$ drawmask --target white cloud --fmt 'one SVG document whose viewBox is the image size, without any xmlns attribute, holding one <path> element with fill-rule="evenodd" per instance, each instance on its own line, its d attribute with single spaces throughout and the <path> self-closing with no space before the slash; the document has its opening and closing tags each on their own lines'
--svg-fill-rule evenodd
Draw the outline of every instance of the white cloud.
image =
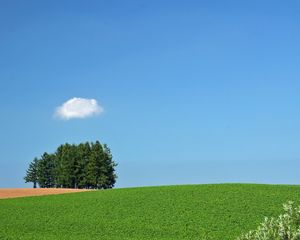
<svg viewBox="0 0 300 240">
<path fill-rule="evenodd" d="M 69 120 L 75 118 L 81 118 L 81 119 L 89 117 L 103 113 L 104 110 L 102 106 L 99 105 L 95 99 L 93 99 L 77 98 L 75 97 L 70 99 L 57 108 L 56 109 L 54 116 L 64 120 Z"/>
</svg>

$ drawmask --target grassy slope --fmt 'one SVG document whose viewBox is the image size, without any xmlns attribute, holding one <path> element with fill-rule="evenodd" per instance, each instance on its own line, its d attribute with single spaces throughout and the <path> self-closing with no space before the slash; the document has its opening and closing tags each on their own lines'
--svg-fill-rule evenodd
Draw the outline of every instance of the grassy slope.
<svg viewBox="0 0 300 240">
<path fill-rule="evenodd" d="M 293 200 L 300 204 L 300 186 L 249 185 L 245 184 L 221 184 L 219 185 L 198 185 L 154 187 L 123 189 L 47 196 L 0 200 L 0 239 L 35 239 L 39 240 L 48 239 L 118 239 L 122 240 L 131 239 L 198 239 L 207 234 L 215 240 L 235 239 L 240 233 L 253 228 L 266 216 L 276 216 L 281 213 L 281 205 L 288 200 Z"/>
</svg>

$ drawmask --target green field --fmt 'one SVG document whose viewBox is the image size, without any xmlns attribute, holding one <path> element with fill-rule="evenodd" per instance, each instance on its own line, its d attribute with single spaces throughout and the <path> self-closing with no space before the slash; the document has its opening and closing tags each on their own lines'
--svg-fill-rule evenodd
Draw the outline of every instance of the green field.
<svg viewBox="0 0 300 240">
<path fill-rule="evenodd" d="M 219 184 L 217 185 L 196 185 L 152 187 L 106 190 L 58 195 L 0 200 L 0 240 L 34 239 L 38 240 L 49 239 L 118 239 L 122 240 L 131 239 L 200 239 L 206 235 L 215 240 L 235 239 L 241 233 L 254 228 L 261 222 L 264 216 L 278 216 L 282 210 L 282 203 L 292 200 L 300 204 L 300 186 L 276 185 L 228 184 Z"/>
</svg>

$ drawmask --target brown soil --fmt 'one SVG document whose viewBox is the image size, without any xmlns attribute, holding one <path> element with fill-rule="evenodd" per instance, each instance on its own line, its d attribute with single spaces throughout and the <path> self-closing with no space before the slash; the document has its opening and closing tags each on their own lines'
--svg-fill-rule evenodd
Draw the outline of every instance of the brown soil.
<svg viewBox="0 0 300 240">
<path fill-rule="evenodd" d="M 77 192 L 88 191 L 89 190 L 83 189 L 70 189 L 50 188 L 35 188 L 37 189 L 29 188 L 2 188 L 4 189 L 0 189 L 0 199 L 9 198 L 25 197 L 30 196 L 37 196 L 54 194 L 73 193 Z"/>
</svg>

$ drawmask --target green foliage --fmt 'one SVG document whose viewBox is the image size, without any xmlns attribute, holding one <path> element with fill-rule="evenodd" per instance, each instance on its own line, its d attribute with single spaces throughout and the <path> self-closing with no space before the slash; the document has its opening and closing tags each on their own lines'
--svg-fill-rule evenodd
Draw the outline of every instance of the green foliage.
<svg viewBox="0 0 300 240">
<path fill-rule="evenodd" d="M 294 207 L 293 202 L 289 201 L 289 202 L 283 205 L 284 210 L 284 214 L 281 215 L 277 218 L 266 218 L 259 226 L 256 230 L 247 233 L 236 239 L 239 240 L 300 240 L 300 207 Z"/>
<path fill-rule="evenodd" d="M 234 240 L 243 233 L 255 228 L 260 223 L 264 216 L 278 216 L 281 212 L 282 203 L 292 199 L 296 204 L 300 204 L 300 186 L 249 185 L 243 184 L 220 184 L 218 185 L 199 185 L 113 189 L 105 191 L 93 191 L 81 193 L 11 199 L 0 200 L 0 239 L 21 240 L 87 240 L 91 239 L 118 240 L 196 240 L 204 239 L 219 240 Z"/>
<path fill-rule="evenodd" d="M 25 175 L 24 179 L 26 183 L 31 182 L 33 183 L 33 188 L 36 188 L 38 179 L 37 172 L 37 168 L 38 160 L 36 157 L 30 164 L 26 172 L 26 177 Z"/>
<path fill-rule="evenodd" d="M 26 182 L 33 182 L 35 188 L 37 183 L 42 188 L 50 188 L 54 187 L 67 188 L 86 188 L 90 189 L 113 188 L 117 178 L 115 171 L 116 164 L 113 160 L 110 150 L 105 143 L 102 147 L 101 142 L 97 141 L 94 143 L 82 143 L 78 145 L 71 145 L 67 143 L 59 146 L 54 154 L 44 153 L 40 159 L 35 158 L 33 162 L 29 166 L 25 179 Z"/>
<path fill-rule="evenodd" d="M 44 153 L 41 158 L 37 162 L 37 181 L 40 187 L 45 188 L 50 188 L 55 186 L 55 155 L 53 154 Z"/>
</svg>

